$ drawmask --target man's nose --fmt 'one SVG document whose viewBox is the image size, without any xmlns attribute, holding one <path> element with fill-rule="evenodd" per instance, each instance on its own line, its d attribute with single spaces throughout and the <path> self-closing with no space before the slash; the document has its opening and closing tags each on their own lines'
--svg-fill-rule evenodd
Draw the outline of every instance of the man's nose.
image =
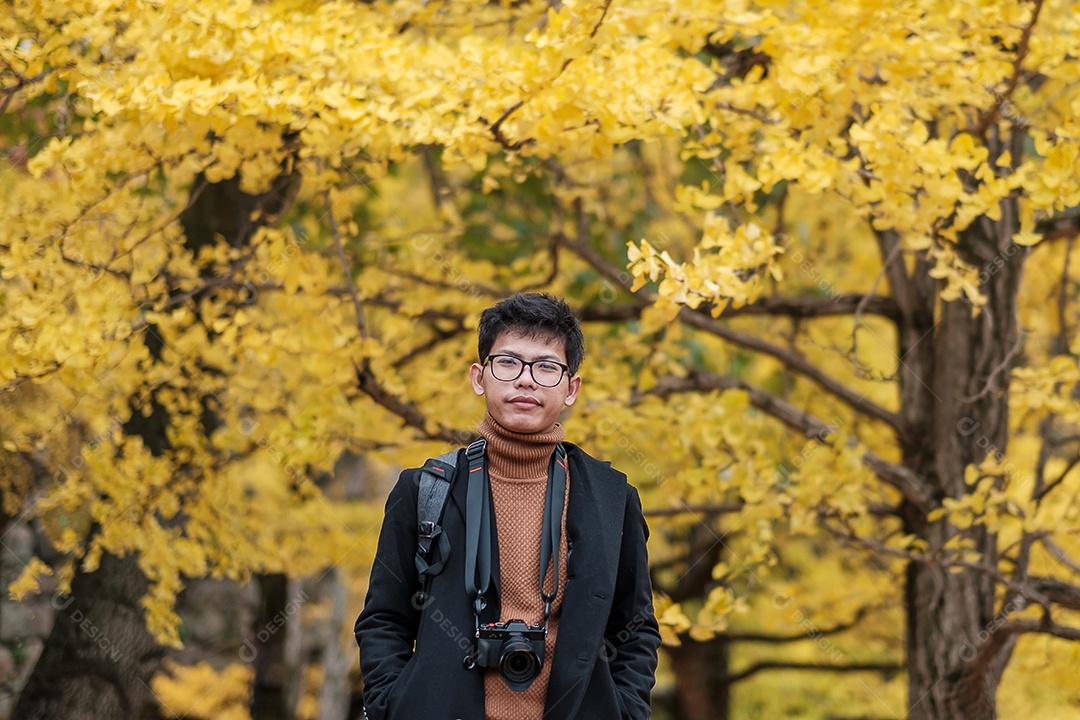
<svg viewBox="0 0 1080 720">
<path fill-rule="evenodd" d="M 519 375 L 515 384 L 534 388 L 538 385 L 535 380 L 532 374 L 532 364 L 523 366 L 521 374 Z"/>
</svg>

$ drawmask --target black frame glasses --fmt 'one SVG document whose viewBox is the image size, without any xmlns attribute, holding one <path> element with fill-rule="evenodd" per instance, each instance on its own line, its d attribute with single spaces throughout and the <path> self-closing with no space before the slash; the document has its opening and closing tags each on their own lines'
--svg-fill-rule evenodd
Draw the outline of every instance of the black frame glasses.
<svg viewBox="0 0 1080 720">
<path fill-rule="evenodd" d="M 561 383 L 564 375 L 570 376 L 570 366 L 560 362 L 548 359 L 543 359 L 532 361 L 525 361 L 517 356 L 506 354 L 494 354 L 488 356 L 484 362 L 484 368 L 491 364 L 493 377 L 499 381 L 508 382 L 516 381 L 528 366 L 533 381 L 538 385 L 544 387 L 556 387 Z M 537 364 L 548 364 L 558 366 L 562 371 L 556 381 L 550 384 L 543 382 L 537 376 L 532 367 Z M 508 358 L 514 360 L 519 366 L 516 374 L 509 378 L 500 377 L 496 372 L 495 364 L 490 361 L 497 358 Z"/>
</svg>

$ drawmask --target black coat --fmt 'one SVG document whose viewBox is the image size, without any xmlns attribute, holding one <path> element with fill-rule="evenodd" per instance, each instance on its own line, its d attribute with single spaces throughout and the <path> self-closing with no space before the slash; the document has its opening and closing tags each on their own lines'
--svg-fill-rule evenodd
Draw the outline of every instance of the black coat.
<svg viewBox="0 0 1080 720">
<path fill-rule="evenodd" d="M 566 519 L 570 567 L 560 571 L 565 588 L 546 701 L 545 720 L 642 720 L 648 718 L 660 639 L 653 608 L 646 547 L 647 529 L 638 495 L 624 475 L 567 442 L 570 488 Z M 355 625 L 363 677 L 366 714 L 372 720 L 485 720 L 482 669 L 466 670 L 462 662 L 473 642 L 475 620 L 464 587 L 464 525 L 468 467 L 461 453 L 457 475 L 445 507 L 442 524 L 452 547 L 444 570 L 432 580 L 428 601 L 418 601 L 419 580 L 416 568 L 418 469 L 404 471 L 389 496 L 365 605 Z M 497 596 L 483 620 L 499 620 Z M 493 549 L 494 578 L 498 578 L 497 549 Z"/>
</svg>

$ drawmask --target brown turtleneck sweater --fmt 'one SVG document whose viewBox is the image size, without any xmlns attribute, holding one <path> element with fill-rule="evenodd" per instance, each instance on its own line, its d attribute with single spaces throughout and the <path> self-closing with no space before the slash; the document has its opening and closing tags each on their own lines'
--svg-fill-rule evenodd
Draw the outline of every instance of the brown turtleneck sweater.
<svg viewBox="0 0 1080 720">
<path fill-rule="evenodd" d="M 558 423 L 549 432 L 533 434 L 514 433 L 501 426 L 488 414 L 479 427 L 479 434 L 487 440 L 487 458 L 498 538 L 501 600 L 500 623 L 519 618 L 530 624 L 543 624 L 543 604 L 539 587 L 539 562 L 543 513 L 550 459 L 556 445 L 564 440 L 564 429 Z M 567 539 L 565 525 L 570 479 L 568 475 L 560 535 L 559 558 L 560 582 L 549 620 L 543 667 L 538 677 L 526 691 L 518 692 L 508 688 L 497 667 L 484 670 L 486 720 L 542 720 L 566 578 L 567 556 Z M 549 564 L 546 589 L 550 591 L 553 585 L 553 572 Z"/>
</svg>

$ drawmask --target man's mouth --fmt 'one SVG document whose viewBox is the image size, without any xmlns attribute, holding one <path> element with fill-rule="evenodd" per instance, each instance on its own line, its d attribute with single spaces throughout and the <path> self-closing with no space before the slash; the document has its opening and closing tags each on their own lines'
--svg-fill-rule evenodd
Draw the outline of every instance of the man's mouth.
<svg viewBox="0 0 1080 720">
<path fill-rule="evenodd" d="M 518 396 L 513 398 L 509 401 L 511 404 L 523 406 L 538 406 L 540 405 L 539 401 L 534 398 L 526 396 Z"/>
</svg>

